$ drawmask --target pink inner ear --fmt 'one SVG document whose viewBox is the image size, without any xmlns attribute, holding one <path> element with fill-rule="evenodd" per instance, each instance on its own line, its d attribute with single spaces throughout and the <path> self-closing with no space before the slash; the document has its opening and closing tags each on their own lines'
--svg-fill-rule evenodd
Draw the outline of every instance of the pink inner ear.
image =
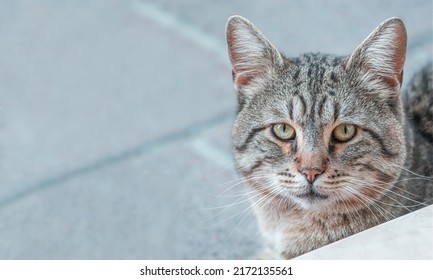
<svg viewBox="0 0 433 280">
<path fill-rule="evenodd" d="M 403 75 L 404 77 L 403 72 L 405 71 L 402 70 L 398 78 L 400 84 L 400 88 L 403 82 Z"/>
<path fill-rule="evenodd" d="M 244 86 L 248 84 L 254 77 L 257 71 L 253 65 L 251 61 L 249 63 L 245 63 L 241 64 L 241 61 L 246 59 L 243 56 L 247 54 L 240 54 L 236 48 L 237 40 L 240 40 L 236 36 L 234 30 L 229 29 L 227 33 L 227 39 L 229 48 L 229 52 L 232 65 L 233 66 L 234 80 L 237 86 Z"/>
<path fill-rule="evenodd" d="M 403 70 L 401 70 L 400 75 L 399 74 L 397 78 L 399 83 L 400 83 L 400 88 L 403 83 Z"/>
<path fill-rule="evenodd" d="M 231 29 L 230 28 L 227 32 L 227 43 L 228 41 L 230 59 L 233 67 L 233 71 L 234 81 L 238 86 L 242 86 L 248 84 L 248 83 L 251 79 L 252 78 L 241 74 L 244 70 L 237 66 L 240 59 L 239 54 L 236 50 L 235 46 L 236 42 L 236 38 L 234 34 L 235 32 Z"/>
<path fill-rule="evenodd" d="M 369 78 L 378 78 L 391 87 L 401 87 L 403 79 L 403 69 L 406 53 L 406 31 L 403 22 L 400 20 L 395 18 L 391 18 L 377 27 L 352 54 L 346 66 L 349 67 L 353 66 L 359 68 L 365 68 L 371 70 L 373 74 L 380 74 L 377 76 L 372 76 Z"/>
<path fill-rule="evenodd" d="M 284 63 L 283 59 L 277 49 L 250 23 L 244 19 L 238 18 L 230 19 L 227 26 L 227 40 L 230 60 L 231 62 L 234 75 L 234 82 L 239 87 L 251 84 L 254 80 L 262 78 L 273 71 L 274 67 L 280 66 Z"/>
<path fill-rule="evenodd" d="M 402 85 L 403 77 L 403 69 L 405 61 L 406 53 L 406 41 L 407 43 L 406 35 L 406 31 L 403 25 L 398 25 L 396 28 L 396 34 L 397 32 L 396 41 L 396 49 L 394 55 L 395 67 L 396 73 L 396 78 L 400 84 L 400 86 Z"/>
<path fill-rule="evenodd" d="M 406 36 L 406 32 L 404 28 L 404 26 L 400 25 L 397 27 L 397 31 L 396 31 L 398 35 L 396 39 L 396 44 L 397 46 L 395 54 L 396 67 L 402 71 L 405 60 L 406 52 L 406 43 L 407 41 Z"/>
<path fill-rule="evenodd" d="M 406 43 L 405 30 L 399 27 L 397 32 L 396 43 L 395 41 L 396 46 L 394 54 L 392 55 L 392 59 L 394 63 L 394 73 L 384 77 L 383 78 L 387 84 L 389 84 L 392 88 L 397 86 L 401 87 L 403 80 L 403 68 L 405 60 L 406 50 Z"/>
<path fill-rule="evenodd" d="M 239 86 L 244 86 L 248 84 L 253 77 L 245 75 L 238 75 L 235 79 L 235 83 Z"/>
<path fill-rule="evenodd" d="M 386 76 L 382 77 L 383 81 L 391 87 L 393 88 L 398 86 L 401 87 L 401 85 L 402 75 L 399 75 L 401 76 L 397 79 L 392 77 L 388 77 Z"/>
</svg>

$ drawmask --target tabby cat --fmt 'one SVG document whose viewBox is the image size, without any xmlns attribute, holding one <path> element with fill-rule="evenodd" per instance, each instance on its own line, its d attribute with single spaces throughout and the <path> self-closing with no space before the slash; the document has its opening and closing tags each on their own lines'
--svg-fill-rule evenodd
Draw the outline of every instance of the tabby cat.
<svg viewBox="0 0 433 280">
<path fill-rule="evenodd" d="M 339 56 L 317 53 L 309 53 L 293 58 L 284 57 L 245 17 L 233 16 L 228 21 L 226 31 L 229 55 L 232 64 L 234 85 L 237 92 L 239 107 L 233 130 L 234 150 L 238 172 L 248 183 L 253 193 L 250 198 L 266 243 L 265 258 L 285 259 L 294 257 L 425 206 L 432 203 L 433 191 L 433 124 L 433 72 L 431 63 L 414 77 L 406 92 L 404 106 L 400 94 L 406 50 L 406 31 L 403 22 L 397 18 L 388 19 L 380 25 L 348 56 Z"/>
</svg>

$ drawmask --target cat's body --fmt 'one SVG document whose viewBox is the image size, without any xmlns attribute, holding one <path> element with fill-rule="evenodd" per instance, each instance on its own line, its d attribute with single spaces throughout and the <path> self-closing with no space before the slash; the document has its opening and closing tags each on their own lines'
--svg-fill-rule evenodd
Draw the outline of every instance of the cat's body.
<svg viewBox="0 0 433 280">
<path fill-rule="evenodd" d="M 403 23 L 398 19 L 390 19 L 378 27 L 350 56 L 344 57 L 321 54 L 306 54 L 296 58 L 286 58 L 247 20 L 237 16 L 230 19 L 227 26 L 227 37 L 235 87 L 238 93 L 239 111 L 233 129 L 234 148 L 238 170 L 252 188 L 251 200 L 267 245 L 267 258 L 291 258 L 361 231 L 432 203 L 433 191 L 433 147 L 431 122 L 433 107 L 432 65 L 425 68 L 408 86 L 405 110 L 400 98 L 400 91 L 406 47 L 406 35 Z"/>
</svg>

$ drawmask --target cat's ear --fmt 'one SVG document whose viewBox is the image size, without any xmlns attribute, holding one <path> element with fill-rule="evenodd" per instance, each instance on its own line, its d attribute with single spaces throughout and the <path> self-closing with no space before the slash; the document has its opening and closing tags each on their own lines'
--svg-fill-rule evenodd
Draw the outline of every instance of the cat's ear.
<svg viewBox="0 0 433 280">
<path fill-rule="evenodd" d="M 388 85 L 394 87 L 398 86 L 401 87 L 403 75 L 403 68 L 405 60 L 407 38 L 405 26 L 401 20 L 397 18 L 391 18 L 381 24 L 360 44 L 352 54 L 347 62 L 346 67 L 348 69 L 353 67 L 362 71 L 366 71 L 365 76 L 368 80 L 374 80 L 378 77 Z"/>
<path fill-rule="evenodd" d="M 257 79 L 263 78 L 272 72 L 274 68 L 283 65 L 283 59 L 281 55 L 278 51 L 262 34 L 253 24 L 246 19 L 240 16 L 233 16 L 228 19 L 226 30 L 226 35 L 230 60 L 232 65 L 234 82 L 237 90 L 251 83 Z"/>
</svg>

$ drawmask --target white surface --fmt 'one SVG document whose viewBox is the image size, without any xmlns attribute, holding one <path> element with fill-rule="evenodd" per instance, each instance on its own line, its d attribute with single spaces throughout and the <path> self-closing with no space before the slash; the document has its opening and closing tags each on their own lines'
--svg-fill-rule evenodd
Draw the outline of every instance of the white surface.
<svg viewBox="0 0 433 280">
<path fill-rule="evenodd" d="M 408 260 L 433 259 L 433 205 L 398 218 L 352 236 L 336 242 L 296 258 L 301 260 L 314 259 L 399 259 Z"/>
</svg>

